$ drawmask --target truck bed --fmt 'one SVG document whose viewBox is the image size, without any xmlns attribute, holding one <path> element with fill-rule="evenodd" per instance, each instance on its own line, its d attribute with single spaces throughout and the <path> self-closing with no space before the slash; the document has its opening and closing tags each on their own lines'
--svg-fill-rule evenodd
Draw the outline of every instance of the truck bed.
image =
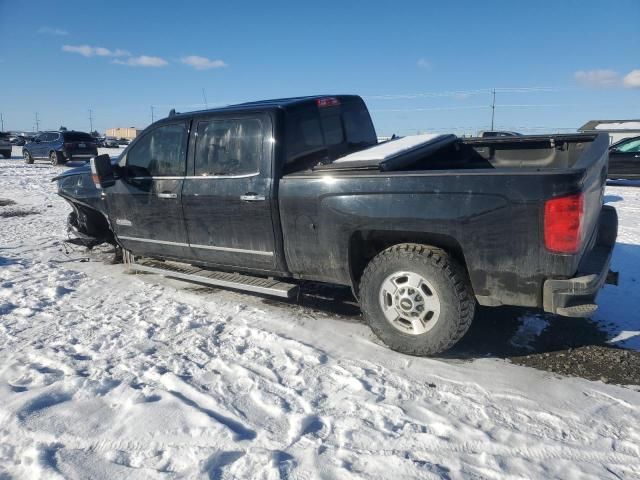
<svg viewBox="0 0 640 480">
<path fill-rule="evenodd" d="M 599 136 L 595 134 L 563 134 L 561 135 L 545 135 L 460 139 L 453 135 L 417 135 L 391 140 L 338 159 L 329 164 L 319 166 L 314 170 L 325 171 L 372 170 L 387 171 L 453 170 L 464 169 L 501 169 L 505 168 L 534 169 L 561 169 L 572 168 L 589 149 Z"/>
<path fill-rule="evenodd" d="M 581 259 L 594 244 L 600 215 L 608 160 L 608 140 L 605 135 L 582 135 L 578 134 L 508 138 L 474 139 L 457 139 L 423 155 L 395 169 L 383 170 L 381 158 L 362 159 L 358 162 L 337 162 L 283 177 L 279 187 L 279 201 L 287 262 L 293 272 L 302 272 L 315 279 L 348 285 L 357 284 L 358 264 L 353 258 L 367 253 L 360 251 L 385 242 L 385 237 L 398 241 L 394 232 L 407 232 L 424 242 L 458 252 L 461 261 L 467 268 L 476 297 L 482 305 L 506 304 L 543 307 L 543 284 L 548 279 L 570 278 L 577 272 Z M 545 202 L 553 197 L 583 193 L 585 217 L 583 225 L 585 240 L 577 254 L 555 254 L 545 249 L 542 222 Z"/>
</svg>

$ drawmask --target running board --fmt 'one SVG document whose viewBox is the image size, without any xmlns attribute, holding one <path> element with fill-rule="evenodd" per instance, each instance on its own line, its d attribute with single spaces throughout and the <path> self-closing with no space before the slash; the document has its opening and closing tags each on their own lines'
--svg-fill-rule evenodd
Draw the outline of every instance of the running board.
<svg viewBox="0 0 640 480">
<path fill-rule="evenodd" d="M 263 294 L 286 298 L 293 298 L 298 294 L 299 285 L 287 283 L 272 279 L 204 269 L 199 267 L 177 262 L 135 258 L 126 251 L 125 256 L 125 263 L 131 270 L 153 273 L 172 278 L 222 287 Z"/>
</svg>

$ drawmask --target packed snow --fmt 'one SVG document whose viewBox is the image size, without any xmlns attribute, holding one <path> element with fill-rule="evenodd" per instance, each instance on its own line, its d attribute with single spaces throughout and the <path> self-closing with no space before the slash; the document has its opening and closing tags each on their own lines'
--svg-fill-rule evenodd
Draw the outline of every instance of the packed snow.
<svg viewBox="0 0 640 480">
<path fill-rule="evenodd" d="M 542 372 L 488 356 L 469 361 L 450 357 L 418 358 L 398 354 L 381 345 L 357 316 L 337 314 L 235 292 L 206 288 L 150 275 L 128 274 L 124 266 L 104 263 L 106 257 L 64 244 L 69 207 L 57 194 L 51 178 L 64 167 L 23 164 L 16 148 L 12 160 L 0 160 L 0 197 L 17 203 L 0 207 L 0 478 L 90 478 L 94 479 L 139 478 L 310 478 L 343 479 L 414 478 L 640 478 L 640 392 L 634 386 L 618 386 Z M 621 226 L 613 267 L 620 270 L 621 287 L 604 287 L 596 317 L 616 345 L 640 349 L 639 315 L 637 307 L 640 264 L 640 188 L 630 183 L 608 187 L 605 201 L 618 207 Z M 515 342 L 525 342 L 544 328 L 546 320 L 535 317 L 524 321 Z"/>
</svg>

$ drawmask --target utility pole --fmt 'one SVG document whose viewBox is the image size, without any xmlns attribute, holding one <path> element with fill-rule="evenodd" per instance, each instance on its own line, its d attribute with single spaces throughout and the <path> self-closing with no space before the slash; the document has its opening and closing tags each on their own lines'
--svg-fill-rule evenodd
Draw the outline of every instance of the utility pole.
<svg viewBox="0 0 640 480">
<path fill-rule="evenodd" d="M 90 130 L 91 134 L 93 131 L 93 124 L 92 109 L 89 109 L 88 112 L 89 112 Z"/>
<path fill-rule="evenodd" d="M 208 104 L 206 96 L 206 93 L 204 88 L 202 88 L 202 94 L 206 109 L 208 109 Z"/>
<path fill-rule="evenodd" d="M 492 132 L 494 130 L 494 126 L 495 108 L 495 104 L 496 92 L 495 87 L 492 91 L 493 98 L 492 103 L 492 108 L 491 127 Z"/>
<path fill-rule="evenodd" d="M 151 123 L 155 122 L 154 121 L 154 106 L 152 105 L 150 106 L 151 116 Z"/>
<path fill-rule="evenodd" d="M 39 121 L 38 112 L 35 112 L 35 118 L 36 132 L 38 132 L 40 131 L 39 126 Z"/>
<path fill-rule="evenodd" d="M 4 131 L 4 122 L 3 115 L 4 114 L 0 113 L 0 131 Z"/>
</svg>

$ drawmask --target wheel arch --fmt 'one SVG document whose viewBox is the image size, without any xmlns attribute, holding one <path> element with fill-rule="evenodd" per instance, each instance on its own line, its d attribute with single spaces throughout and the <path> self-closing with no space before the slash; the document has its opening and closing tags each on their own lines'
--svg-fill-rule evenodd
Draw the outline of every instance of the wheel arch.
<svg viewBox="0 0 640 480">
<path fill-rule="evenodd" d="M 440 248 L 445 251 L 461 265 L 468 275 L 467 263 L 460 243 L 453 237 L 449 235 L 427 232 L 399 231 L 375 229 L 373 230 L 359 230 L 350 235 L 348 248 L 349 270 L 353 292 L 357 299 L 360 280 L 367 265 L 375 256 L 391 246 L 406 243 L 413 243 Z"/>
</svg>

